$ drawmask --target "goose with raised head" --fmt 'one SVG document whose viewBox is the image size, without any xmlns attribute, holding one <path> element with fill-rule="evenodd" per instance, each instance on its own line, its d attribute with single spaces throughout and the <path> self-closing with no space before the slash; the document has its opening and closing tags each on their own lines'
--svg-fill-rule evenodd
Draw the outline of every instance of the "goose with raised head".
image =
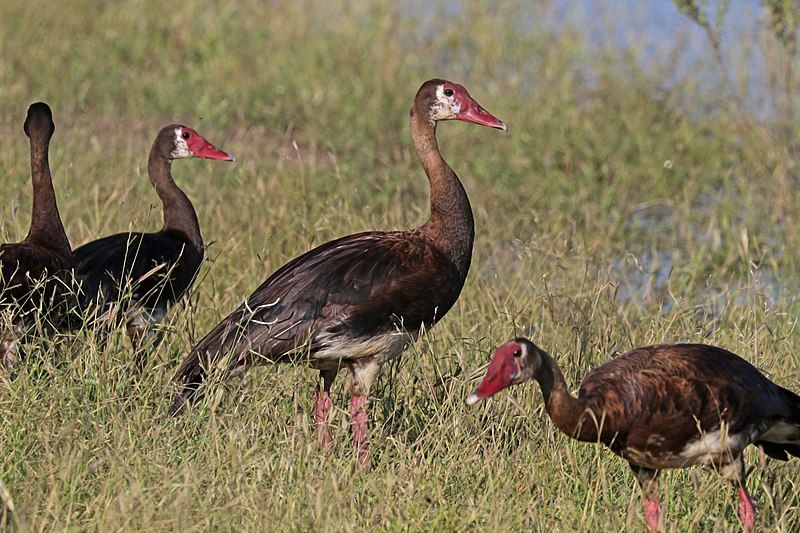
<svg viewBox="0 0 800 533">
<path fill-rule="evenodd" d="M 20 243 L 0 245 L 0 307 L 10 314 L 4 326 L 8 326 L 0 339 L 0 369 L 10 370 L 16 362 L 18 343 L 32 325 L 41 326 L 51 331 L 69 329 L 71 323 L 78 315 L 76 290 L 72 280 L 72 254 L 69 241 L 60 218 L 49 165 L 49 144 L 55 130 L 51 109 L 46 103 L 36 102 L 29 107 L 23 130 L 29 139 L 33 202 L 30 229 L 24 240 Z"/>
<path fill-rule="evenodd" d="M 367 401 L 371 385 L 383 363 L 398 356 L 423 327 L 430 328 L 448 312 L 458 298 L 469 270 L 474 236 L 474 222 L 469 200 L 459 179 L 441 155 L 436 139 L 436 123 L 453 119 L 505 130 L 507 125 L 484 110 L 462 86 L 439 78 L 425 82 L 418 91 L 409 116 L 414 147 L 430 182 L 430 219 L 417 229 L 390 232 L 374 231 L 346 236 L 314 248 L 278 269 L 239 307 L 198 342 L 177 370 L 176 380 L 180 389 L 170 410 L 173 415 L 183 411 L 187 403 L 199 397 L 198 389 L 212 370 L 219 370 L 218 377 L 239 373 L 257 364 L 304 361 L 320 371 L 321 382 L 315 394 L 315 416 L 319 446 L 326 449 L 331 443 L 327 425 L 331 407 L 330 386 L 341 369 L 349 376 L 351 426 L 358 462 L 368 466 Z"/>
<path fill-rule="evenodd" d="M 706 465 L 715 469 L 736 488 L 739 498 L 739 517 L 746 532 L 754 532 L 756 513 L 754 503 L 746 489 L 743 451 L 750 443 L 761 447 L 768 456 L 786 461 L 791 456 L 800 457 L 800 397 L 766 378 L 760 371 L 739 356 L 718 347 L 698 344 L 657 345 L 635 349 L 589 372 L 582 381 L 577 399 L 570 394 L 561 371 L 551 356 L 527 339 L 518 338 L 498 348 L 480 385 L 467 401 L 473 404 L 512 385 L 535 379 L 541 387 L 547 412 L 558 429 L 577 440 L 602 443 L 628 462 L 644 492 L 645 498 L 645 519 L 649 532 L 659 531 L 662 511 L 658 496 L 658 475 L 661 469 Z"/>
<path fill-rule="evenodd" d="M 215 147 L 194 130 L 184 125 L 172 124 L 161 129 L 152 145 L 147 166 L 149 178 L 162 203 L 163 213 L 163 228 L 155 233 L 124 232 L 105 237 L 85 244 L 74 251 L 77 274 L 83 282 L 83 290 L 88 304 L 99 304 L 101 309 L 122 304 L 119 314 L 126 322 L 126 328 L 134 349 L 138 350 L 155 325 L 161 322 L 169 310 L 188 290 L 196 278 L 204 257 L 204 245 L 196 213 L 190 200 L 174 181 L 171 174 L 172 161 L 185 158 L 200 158 L 235 162 L 234 156 Z"/>
</svg>

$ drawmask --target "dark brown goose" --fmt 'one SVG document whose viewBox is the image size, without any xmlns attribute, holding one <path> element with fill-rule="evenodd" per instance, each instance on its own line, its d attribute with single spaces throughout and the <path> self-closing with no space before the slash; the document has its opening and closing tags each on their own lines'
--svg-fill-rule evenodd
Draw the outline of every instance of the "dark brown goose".
<svg viewBox="0 0 800 533">
<path fill-rule="evenodd" d="M 422 327 L 431 327 L 453 306 L 461 291 L 470 265 L 474 231 L 473 215 L 462 183 L 440 154 L 435 135 L 437 122 L 454 119 L 505 130 L 507 125 L 484 110 L 461 85 L 437 79 L 425 82 L 418 91 L 410 113 L 411 132 L 414 146 L 430 182 L 430 220 L 422 226 L 408 231 L 358 233 L 328 242 L 298 257 L 272 274 L 243 304 L 208 333 L 192 350 L 180 367 L 175 378 L 181 388 L 170 410 L 174 414 L 180 413 L 188 401 L 198 398 L 197 391 L 212 367 L 220 367 L 221 376 L 242 372 L 256 364 L 305 361 L 320 370 L 322 386 L 317 389 L 315 400 L 318 442 L 323 448 L 331 444 L 326 425 L 331 407 L 330 387 L 339 370 L 346 370 L 349 378 L 351 424 L 359 463 L 368 465 L 367 419 L 366 406 L 369 390 L 382 364 L 398 355 Z"/>
<path fill-rule="evenodd" d="M 746 532 L 755 530 L 755 506 L 746 489 L 743 451 L 750 443 L 762 447 L 766 455 L 786 461 L 790 455 L 800 457 L 800 396 L 773 383 L 747 361 L 721 348 L 697 344 L 662 345 L 639 348 L 620 356 L 588 373 L 582 381 L 577 398 L 571 396 L 561 372 L 552 357 L 528 340 L 519 337 L 498 348 L 479 387 L 467 400 L 473 404 L 507 387 L 534 379 L 541 385 L 547 413 L 562 432 L 580 441 L 603 443 L 628 462 L 645 494 L 645 518 L 649 531 L 659 530 L 662 512 L 658 497 L 658 474 L 661 469 L 689 467 L 696 464 L 711 466 L 734 485 L 739 494 L 739 516 Z"/>
<path fill-rule="evenodd" d="M 87 243 L 76 249 L 74 253 L 76 268 L 88 304 L 98 303 L 103 307 L 121 303 L 125 304 L 120 314 L 126 319 L 127 331 L 134 348 L 138 350 L 151 327 L 161 322 L 171 306 L 175 304 L 193 283 L 204 257 L 204 245 L 196 213 L 191 202 L 186 195 L 174 182 L 171 173 L 172 160 L 186 158 L 200 158 L 229 161 L 236 161 L 232 155 L 218 149 L 189 127 L 173 123 L 161 129 L 151 149 L 148 164 L 148 175 L 163 205 L 163 228 L 156 233 L 120 233 Z"/>
<path fill-rule="evenodd" d="M 30 106 L 24 126 L 24 130 L 30 141 L 30 156 L 33 191 L 33 203 L 30 230 L 21 243 L 0 245 L 0 306 L 8 315 L 9 330 L 3 332 L 0 342 L 0 369 L 10 370 L 17 358 L 17 343 L 32 325 L 42 326 L 49 330 L 69 329 L 70 316 L 74 309 L 76 301 L 74 288 L 71 283 L 71 248 L 59 215 L 49 164 L 49 144 L 55 129 L 51 110 L 47 104 L 39 102 Z"/>
</svg>

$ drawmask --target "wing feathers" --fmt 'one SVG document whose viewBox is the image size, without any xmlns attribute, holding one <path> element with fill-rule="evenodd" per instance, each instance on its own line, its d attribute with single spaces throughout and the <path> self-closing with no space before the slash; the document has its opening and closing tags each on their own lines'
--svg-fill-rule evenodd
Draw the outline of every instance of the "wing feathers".
<svg viewBox="0 0 800 533">
<path fill-rule="evenodd" d="M 410 331 L 417 330 L 425 323 L 432 324 L 446 313 L 458 297 L 465 277 L 448 259 L 428 242 L 412 232 L 369 232 L 349 236 L 326 243 L 296 258 L 276 271 L 236 310 L 224 319 L 197 344 L 177 371 L 176 380 L 188 384 L 204 379 L 204 370 L 229 354 L 233 357 L 231 365 L 284 360 L 299 353 L 314 354 L 325 342 L 326 335 L 334 333 L 355 338 L 364 338 L 403 327 Z"/>
</svg>

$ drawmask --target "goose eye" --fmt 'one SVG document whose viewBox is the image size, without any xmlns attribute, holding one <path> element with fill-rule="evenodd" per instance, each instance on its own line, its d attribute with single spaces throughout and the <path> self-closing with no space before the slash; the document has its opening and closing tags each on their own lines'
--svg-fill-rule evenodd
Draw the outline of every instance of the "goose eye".
<svg viewBox="0 0 800 533">
<path fill-rule="evenodd" d="M 188 132 L 184 132 L 182 135 L 182 138 L 186 140 L 188 140 L 190 138 L 190 134 Z"/>
<path fill-rule="evenodd" d="M 448 88 L 443 91 L 445 96 L 450 97 L 454 95 L 454 91 L 452 89 Z"/>
<path fill-rule="evenodd" d="M 521 356 L 522 354 L 521 350 L 520 349 L 516 349 L 513 353 L 513 356 L 516 358 Z"/>
</svg>

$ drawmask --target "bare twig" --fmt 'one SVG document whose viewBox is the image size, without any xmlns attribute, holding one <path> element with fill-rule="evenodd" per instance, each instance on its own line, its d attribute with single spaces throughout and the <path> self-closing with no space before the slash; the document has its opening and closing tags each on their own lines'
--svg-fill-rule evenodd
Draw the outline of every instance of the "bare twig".
<svg viewBox="0 0 800 533">
<path fill-rule="evenodd" d="M 706 10 L 708 2 L 700 0 L 672 0 L 678 10 L 701 27 L 705 33 L 713 52 L 714 59 L 721 73 L 734 113 L 734 119 L 743 123 L 745 130 L 756 134 L 761 141 L 769 145 L 774 144 L 773 136 L 764 128 L 754 127 L 758 122 L 744 103 L 740 93 L 731 74 L 722 51 L 721 26 L 729 7 L 729 0 L 724 0 L 717 6 L 713 24 Z"/>
<path fill-rule="evenodd" d="M 721 2 L 716 11 L 715 24 L 712 23 L 708 15 L 697 0 L 673 0 L 678 10 L 697 24 L 705 33 L 711 47 L 716 62 L 723 76 L 728 93 L 737 109 L 737 112 L 744 108 L 739 92 L 736 87 L 722 52 L 721 41 L 721 31 L 720 27 L 728 8 L 728 1 Z"/>
</svg>

